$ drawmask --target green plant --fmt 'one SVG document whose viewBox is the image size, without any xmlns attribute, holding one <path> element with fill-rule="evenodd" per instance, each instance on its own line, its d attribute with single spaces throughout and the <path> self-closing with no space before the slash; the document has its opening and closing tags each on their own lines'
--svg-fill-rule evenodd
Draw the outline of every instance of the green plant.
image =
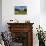
<svg viewBox="0 0 46 46">
<path fill-rule="evenodd" d="M 40 41 L 44 40 L 42 41 L 45 41 L 45 37 L 44 32 L 42 28 L 42 26 L 41 28 L 39 24 L 39 28 L 35 28 L 37 29 L 37 33 L 36 36 L 38 36 L 38 40 Z"/>
</svg>

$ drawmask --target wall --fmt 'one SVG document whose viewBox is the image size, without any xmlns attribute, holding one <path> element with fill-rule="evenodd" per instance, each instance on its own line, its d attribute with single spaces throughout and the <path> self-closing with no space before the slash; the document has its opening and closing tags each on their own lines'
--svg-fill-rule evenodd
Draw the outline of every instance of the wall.
<svg viewBox="0 0 46 46">
<path fill-rule="evenodd" d="M 2 31 L 2 0 L 0 0 L 0 31 Z"/>
<path fill-rule="evenodd" d="M 4 31 L 8 29 L 5 28 L 7 26 L 5 26 L 7 22 L 11 19 L 15 19 L 19 20 L 20 22 L 24 22 L 24 21 L 29 19 L 31 22 L 37 23 L 38 22 L 39 24 L 39 20 L 40 8 L 40 0 L 39 1 L 35 0 L 36 1 L 32 0 L 29 0 L 31 1 L 25 0 L 21 1 L 21 0 L 20 1 L 16 0 L 3 0 L 2 3 L 2 21 L 4 27 L 5 25 L 4 30 L 5 29 Z M 27 7 L 27 11 L 28 9 L 27 15 L 22 15 L 24 16 L 20 15 L 15 15 L 14 12 L 14 7 L 19 4 L 20 5 L 26 5 Z M 19 2 L 19 3 L 18 4 L 18 2 Z M 18 19 L 18 18 L 19 18 L 20 19 Z M 38 20 L 38 21 L 37 22 L 37 20 Z"/>
<path fill-rule="evenodd" d="M 40 0 L 40 23 L 43 28 L 44 31 L 46 31 L 46 20 L 45 22 L 46 18 L 46 0 Z"/>
<path fill-rule="evenodd" d="M 40 0 L 40 8 L 42 13 L 46 13 L 46 0 Z"/>
<path fill-rule="evenodd" d="M 40 23 L 44 30 L 46 29 L 45 26 L 46 28 L 46 21 L 45 23 L 46 18 L 46 14 L 45 14 L 42 12 L 44 9 L 45 12 L 44 8 L 43 10 L 42 9 L 44 5 L 43 6 L 41 5 L 45 3 L 41 2 L 44 0 L 39 1 L 41 0 L 2 0 L 2 23 L 3 29 L 1 30 L 6 31 L 8 30 L 8 27 L 7 22 L 10 22 L 8 21 L 12 19 L 15 20 L 16 19 L 20 21 L 18 22 L 25 22 L 25 20 L 30 20 L 31 23 L 34 23 L 33 28 L 33 44 L 34 46 L 38 46 L 38 40 L 36 36 L 36 26 L 37 28 Z M 28 9 L 27 14 L 28 15 L 15 15 L 14 12 L 14 7 L 17 5 L 26 5 L 27 7 L 27 11 Z"/>
</svg>

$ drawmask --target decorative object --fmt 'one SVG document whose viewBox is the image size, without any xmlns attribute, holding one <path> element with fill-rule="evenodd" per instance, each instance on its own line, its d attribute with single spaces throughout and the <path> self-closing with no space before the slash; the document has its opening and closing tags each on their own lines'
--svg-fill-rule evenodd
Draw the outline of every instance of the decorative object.
<svg viewBox="0 0 46 46">
<path fill-rule="evenodd" d="M 9 21 L 14 21 L 12 20 L 11 20 Z"/>
<path fill-rule="evenodd" d="M 23 15 L 27 14 L 27 6 L 15 6 L 15 9 L 14 10 L 16 15 Z"/>
<path fill-rule="evenodd" d="M 18 23 L 20 22 L 16 19 L 12 19 L 8 22 L 11 23 Z"/>
<path fill-rule="evenodd" d="M 37 34 L 35 35 L 38 35 L 39 45 L 40 46 L 45 46 L 45 37 L 42 27 L 41 28 L 39 24 L 39 28 L 35 28 L 37 29 Z"/>
<path fill-rule="evenodd" d="M 25 23 L 30 23 L 30 20 L 26 20 Z"/>
</svg>

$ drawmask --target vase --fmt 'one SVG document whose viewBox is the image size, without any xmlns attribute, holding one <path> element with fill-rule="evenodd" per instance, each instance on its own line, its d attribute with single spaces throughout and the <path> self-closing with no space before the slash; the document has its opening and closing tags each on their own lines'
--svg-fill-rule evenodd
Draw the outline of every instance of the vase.
<svg viewBox="0 0 46 46">
<path fill-rule="evenodd" d="M 45 41 L 41 40 L 39 40 L 39 46 L 45 46 Z"/>
</svg>

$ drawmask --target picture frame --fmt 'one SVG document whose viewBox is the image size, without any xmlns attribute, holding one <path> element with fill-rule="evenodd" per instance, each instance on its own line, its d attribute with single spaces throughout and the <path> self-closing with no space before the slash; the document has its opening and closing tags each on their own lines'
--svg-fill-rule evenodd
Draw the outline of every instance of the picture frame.
<svg viewBox="0 0 46 46">
<path fill-rule="evenodd" d="M 15 11 L 15 15 L 26 15 L 27 13 L 27 6 L 15 6 L 14 13 Z"/>
</svg>

